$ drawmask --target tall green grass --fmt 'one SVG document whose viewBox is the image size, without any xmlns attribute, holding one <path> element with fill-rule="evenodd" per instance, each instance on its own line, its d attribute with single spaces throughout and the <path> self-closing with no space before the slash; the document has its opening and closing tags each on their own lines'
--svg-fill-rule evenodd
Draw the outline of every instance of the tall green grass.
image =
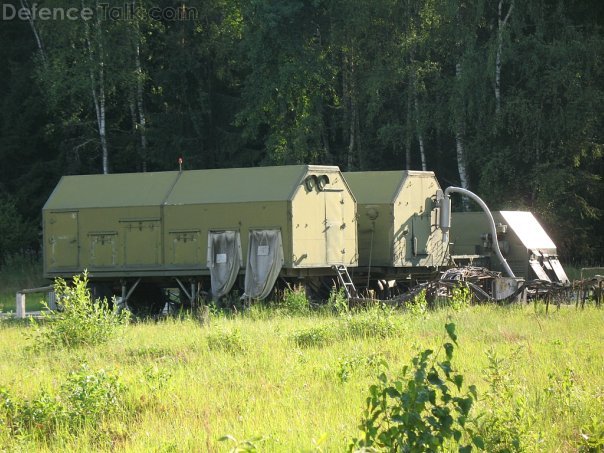
<svg viewBox="0 0 604 453">
<path fill-rule="evenodd" d="M 91 422 L 83 421 L 77 430 L 61 423 L 49 434 L 33 436 L 30 431 L 15 435 L 8 432 L 0 419 L 0 449 L 48 451 L 224 451 L 250 438 L 263 451 L 343 451 L 357 436 L 368 389 L 387 362 L 391 373 L 395 373 L 420 351 L 429 348 L 437 350 L 443 341 L 443 326 L 450 321 L 456 323 L 459 340 L 455 361 L 466 382 L 478 385 L 477 411 L 493 410 L 493 399 L 487 396 L 493 387 L 493 355 L 503 361 L 515 392 L 496 401 L 503 410 L 500 423 L 522 424 L 525 451 L 576 451 L 585 441 L 585 433 L 596 432 L 602 421 L 604 401 L 604 310 L 588 307 L 583 311 L 566 306 L 546 314 L 530 306 L 518 307 L 478 306 L 417 314 L 371 309 L 360 313 L 288 315 L 253 308 L 242 316 L 213 316 L 208 327 L 191 318 L 142 323 L 129 326 L 123 337 L 102 345 L 71 350 L 53 350 L 42 353 L 28 350 L 27 326 L 0 322 L 0 387 L 5 387 L 15 401 L 30 402 L 39 399 L 42 391 L 61 399 L 61 386 L 81 370 L 82 361 L 93 376 L 102 370 L 117 378 L 122 389 L 119 409 Z M 503 419 L 519 407 L 527 416 L 516 421 Z M 219 440 L 225 436 L 237 440 Z"/>
</svg>

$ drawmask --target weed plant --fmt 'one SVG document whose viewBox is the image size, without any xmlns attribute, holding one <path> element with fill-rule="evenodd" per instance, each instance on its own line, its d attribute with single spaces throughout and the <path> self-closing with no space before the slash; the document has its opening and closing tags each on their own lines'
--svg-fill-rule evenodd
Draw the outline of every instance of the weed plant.
<svg viewBox="0 0 604 453">
<path fill-rule="evenodd" d="M 110 306 L 108 300 L 93 300 L 88 289 L 88 277 L 85 271 L 82 276 L 77 275 L 73 277 L 71 284 L 60 278 L 55 279 L 54 289 L 60 310 L 52 310 L 47 306 L 49 313 L 44 315 L 43 322 L 39 323 L 32 318 L 32 330 L 29 334 L 34 343 L 33 349 L 71 348 L 83 346 L 91 346 L 105 343 L 115 336 L 120 329 L 129 322 L 129 313 L 125 311 L 120 311 L 115 302 Z"/>
<path fill-rule="evenodd" d="M 207 336 L 207 343 L 210 350 L 231 353 L 244 353 L 249 346 L 242 336 L 240 331 L 237 327 L 231 329 L 218 329 L 209 333 Z"/>
</svg>

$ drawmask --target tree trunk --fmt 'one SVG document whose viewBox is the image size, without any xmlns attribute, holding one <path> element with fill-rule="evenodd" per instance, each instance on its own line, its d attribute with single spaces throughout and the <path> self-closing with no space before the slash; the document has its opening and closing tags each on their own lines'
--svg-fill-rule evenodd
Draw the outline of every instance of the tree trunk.
<svg viewBox="0 0 604 453">
<path fill-rule="evenodd" d="M 405 169 L 410 171 L 411 167 L 411 140 L 412 130 L 411 119 L 412 115 L 411 106 L 411 94 L 407 92 L 406 120 L 405 123 L 404 135 L 405 137 Z"/>
<path fill-rule="evenodd" d="M 457 113 L 455 138 L 456 136 L 456 152 L 458 171 L 460 179 L 460 186 L 465 189 L 469 189 L 469 183 L 464 145 L 465 137 L 465 123 L 463 103 L 464 102 L 462 93 L 457 95 L 461 98 L 458 101 L 459 106 Z M 456 63 L 456 75 L 457 83 L 460 83 L 462 75 L 462 68 L 461 63 Z M 464 196 L 462 199 L 463 211 L 469 211 L 469 202 L 468 198 Z"/>
<path fill-rule="evenodd" d="M 413 79 L 413 87 L 412 85 L 414 99 L 415 121 L 416 125 L 416 129 L 420 151 L 420 155 L 422 171 L 427 171 L 427 164 L 425 152 L 424 145 L 423 135 L 420 123 L 419 99 L 418 98 L 417 85 L 415 77 Z"/>
<path fill-rule="evenodd" d="M 136 95 L 138 115 L 138 126 L 140 138 L 140 144 L 141 148 L 140 152 L 142 171 L 147 172 L 147 162 L 148 158 L 147 147 L 146 124 L 146 116 L 144 106 L 143 91 L 143 74 L 140 56 L 140 31 L 138 22 L 135 19 L 135 25 L 134 29 L 135 33 L 134 42 L 134 50 L 136 78 Z M 133 0 L 132 5 L 133 12 L 136 10 L 136 0 Z"/>
<path fill-rule="evenodd" d="M 495 90 L 496 110 L 496 114 L 499 115 L 501 108 L 501 89 L 500 85 L 502 49 L 503 45 L 503 31 L 512 11 L 514 4 L 513 0 L 512 1 L 505 17 L 502 20 L 502 10 L 503 0 L 499 0 L 498 9 L 498 20 L 497 43 L 495 70 Z"/>
<path fill-rule="evenodd" d="M 34 20 L 34 16 L 31 11 L 31 9 L 27 0 L 20 0 L 21 7 L 29 12 L 28 19 L 29 24 L 32 31 L 34 35 L 38 49 L 42 62 L 45 67 L 47 66 L 47 59 L 42 40 L 35 24 Z"/>
<path fill-rule="evenodd" d="M 99 61 L 95 63 L 94 53 L 94 49 L 92 44 L 88 22 L 85 20 L 85 36 L 88 49 L 89 62 L 90 64 L 89 75 L 91 83 L 91 91 L 96 115 L 98 131 L 102 154 L 102 168 L 103 174 L 109 174 L 108 147 L 106 133 L 106 118 L 104 78 L 104 65 L 103 46 L 101 40 L 101 26 L 100 17 L 97 16 L 96 27 L 96 43 Z M 98 82 L 95 74 L 98 69 Z M 84 7 L 82 1 L 82 8 Z"/>
</svg>

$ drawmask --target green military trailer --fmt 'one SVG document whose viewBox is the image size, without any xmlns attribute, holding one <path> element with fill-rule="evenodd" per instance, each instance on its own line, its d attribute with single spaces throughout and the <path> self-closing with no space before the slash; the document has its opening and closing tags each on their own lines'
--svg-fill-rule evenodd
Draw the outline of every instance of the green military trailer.
<svg viewBox="0 0 604 453">
<path fill-rule="evenodd" d="M 413 276 L 421 277 L 448 263 L 446 247 L 442 243 L 437 221 L 436 194 L 440 187 L 433 172 L 423 171 L 369 171 L 365 172 L 345 172 L 344 176 L 357 198 L 359 247 L 359 267 L 355 272 L 355 279 L 368 281 L 373 277 L 388 281 L 406 279 Z"/>
<path fill-rule="evenodd" d="M 531 212 L 523 211 L 491 211 L 496 226 L 497 240 L 502 253 L 516 277 L 531 280 L 536 278 L 541 280 L 564 283 L 568 283 L 568 279 L 558 259 L 556 246 L 552 240 Z M 483 212 L 452 213 L 450 238 L 451 246 L 451 257 L 457 265 L 470 264 L 485 266 L 497 271 L 503 271 L 501 263 L 496 259 L 493 249 L 493 238 L 488 225 L 488 220 Z"/>
<path fill-rule="evenodd" d="M 46 278 L 67 277 L 87 269 L 93 282 L 114 292 L 120 286 L 123 300 L 134 306 L 156 310 L 163 306 L 162 289 L 176 283 L 191 302 L 202 288 L 217 298 L 229 292 L 240 275 L 245 275 L 244 292 L 250 298 L 262 299 L 267 296 L 278 277 L 300 280 L 335 274 L 332 266 L 357 266 L 356 202 L 338 167 L 298 165 L 295 166 L 199 170 L 174 172 L 73 176 L 63 176 L 43 209 L 44 239 L 44 270 Z"/>
</svg>

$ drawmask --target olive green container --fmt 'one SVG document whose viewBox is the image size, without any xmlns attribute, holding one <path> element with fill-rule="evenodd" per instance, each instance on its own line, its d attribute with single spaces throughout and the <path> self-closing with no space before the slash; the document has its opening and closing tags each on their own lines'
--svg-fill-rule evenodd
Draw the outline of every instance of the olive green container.
<svg viewBox="0 0 604 453">
<path fill-rule="evenodd" d="M 349 172 L 343 173 L 357 200 L 359 247 L 359 266 L 370 268 L 375 272 L 393 276 L 398 274 L 441 266 L 447 263 L 447 251 L 441 240 L 441 233 L 437 223 L 436 193 L 440 186 L 433 172 L 413 171 L 370 171 L 366 172 Z"/>
<path fill-rule="evenodd" d="M 207 260 L 208 234 L 213 231 L 234 230 L 240 234 L 243 264 L 246 258 L 249 231 L 255 229 L 271 229 L 281 231 L 284 261 L 282 272 L 283 276 L 333 275 L 332 264 L 356 266 L 358 254 L 355 198 L 338 168 L 333 166 L 294 165 L 296 166 L 221 169 L 172 172 L 71 176 L 63 177 L 43 208 L 44 272 L 46 277 L 69 276 L 88 268 L 93 277 L 105 278 L 193 276 L 209 275 Z"/>
</svg>

